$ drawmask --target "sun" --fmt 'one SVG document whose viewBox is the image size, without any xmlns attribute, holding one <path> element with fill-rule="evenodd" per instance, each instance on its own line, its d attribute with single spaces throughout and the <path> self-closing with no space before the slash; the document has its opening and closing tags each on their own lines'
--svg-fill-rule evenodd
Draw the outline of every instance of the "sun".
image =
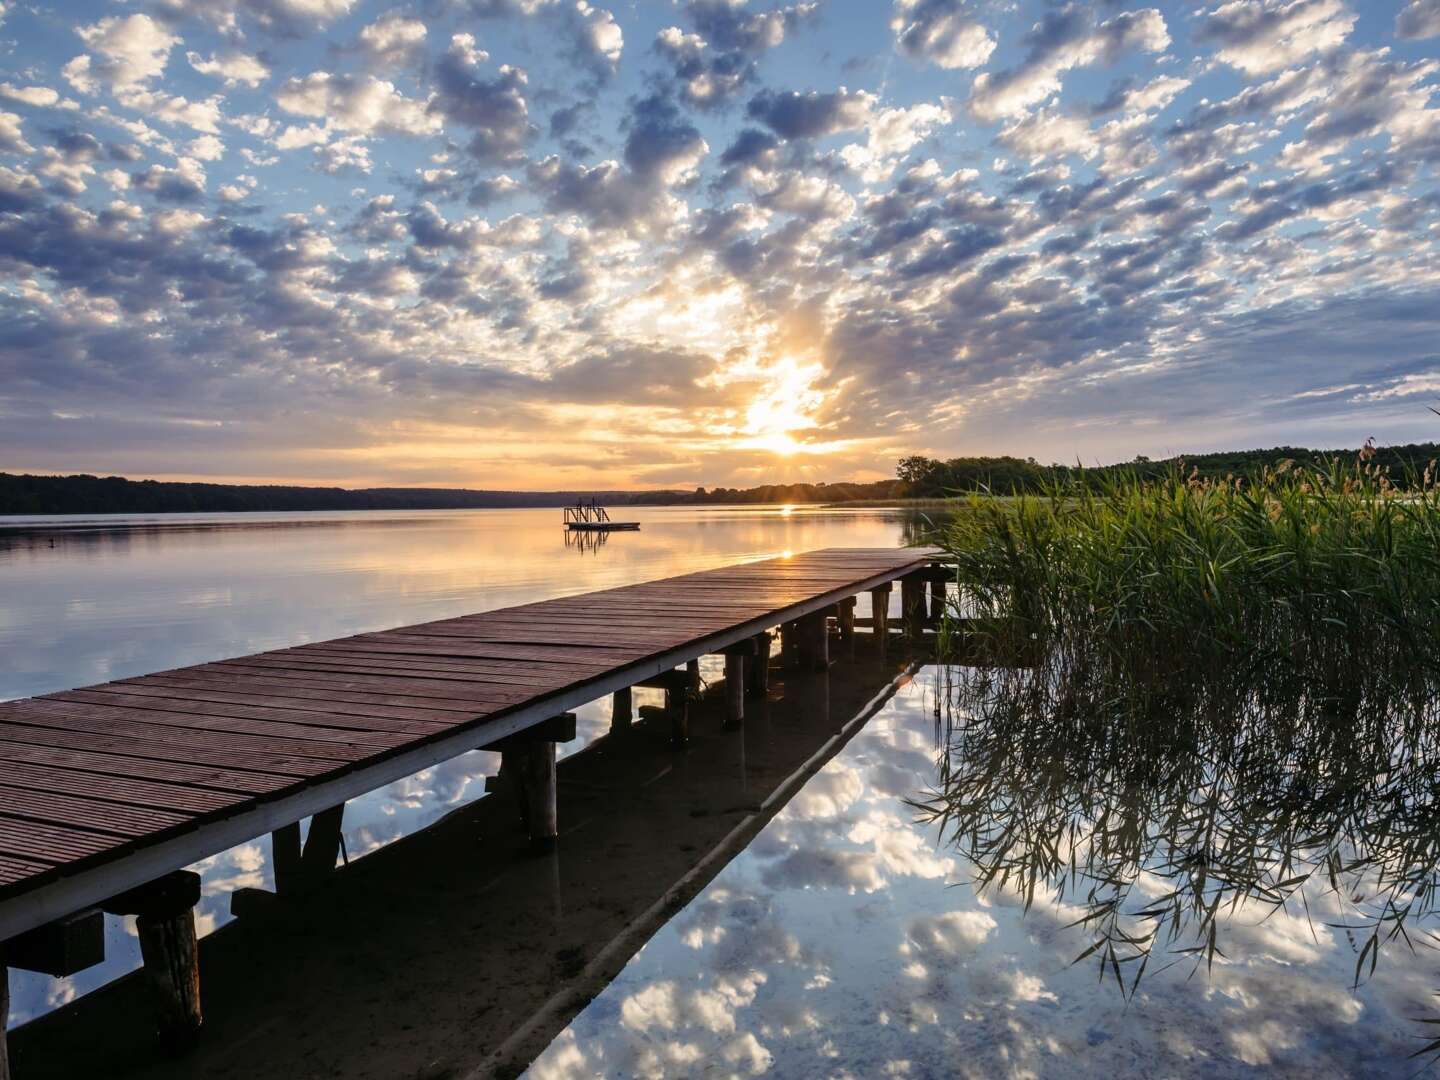
<svg viewBox="0 0 1440 1080">
<path fill-rule="evenodd" d="M 744 445 L 769 450 L 782 456 L 790 456 L 804 449 L 793 433 L 816 426 L 812 414 L 823 402 L 823 393 L 813 387 L 813 383 L 823 370 L 819 363 L 803 364 L 792 356 L 783 356 L 763 372 L 770 390 L 752 401 L 746 412 Z"/>
</svg>

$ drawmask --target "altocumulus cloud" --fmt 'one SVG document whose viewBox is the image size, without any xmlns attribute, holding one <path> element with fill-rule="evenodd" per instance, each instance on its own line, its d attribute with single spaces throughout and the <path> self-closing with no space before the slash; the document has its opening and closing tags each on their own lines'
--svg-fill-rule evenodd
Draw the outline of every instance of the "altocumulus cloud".
<svg viewBox="0 0 1440 1080">
<path fill-rule="evenodd" d="M 7 4 L 4 27 L 13 51 L 0 90 L 0 447 L 5 467 L 187 475 L 522 485 L 731 483 L 886 475 L 897 454 L 1014 452 L 1058 459 L 1111 458 L 1222 445 L 1432 437 L 1426 406 L 1440 391 L 1440 6 L 1432 0 L 1213 0 L 1205 5 L 907 0 L 852 6 L 796 0 L 704 0 L 627 7 L 596 0 L 468 0 L 446 5 L 342 0 L 143 0 L 120 11 L 61 2 L 59 15 Z"/>
</svg>

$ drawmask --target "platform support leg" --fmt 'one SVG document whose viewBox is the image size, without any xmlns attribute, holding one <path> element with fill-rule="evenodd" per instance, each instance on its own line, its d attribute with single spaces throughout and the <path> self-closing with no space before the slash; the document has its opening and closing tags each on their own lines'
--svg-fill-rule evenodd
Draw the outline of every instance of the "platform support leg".
<svg viewBox="0 0 1440 1080">
<path fill-rule="evenodd" d="M 8 1060 L 8 1038 L 6 1034 L 5 1026 L 8 1020 L 9 1006 L 9 968 L 0 963 L 0 1080 L 10 1080 L 10 1072 Z"/>
<path fill-rule="evenodd" d="M 763 697 L 768 693 L 769 664 L 772 636 L 767 632 L 762 632 L 754 637 L 755 654 L 747 666 L 747 678 L 748 692 L 754 696 Z"/>
<path fill-rule="evenodd" d="M 300 867 L 303 881 L 308 888 L 319 885 L 334 871 L 342 840 L 342 827 L 345 804 L 341 803 L 313 814 L 303 850 Z"/>
<path fill-rule="evenodd" d="M 673 749 L 682 749 L 689 743 L 689 702 L 691 695 L 688 684 L 684 687 L 666 687 L 665 692 L 665 708 L 671 724 L 671 732 L 670 741 Z"/>
<path fill-rule="evenodd" d="M 150 984 L 155 1001 L 161 1046 L 172 1053 L 184 1050 L 196 1040 L 203 1023 L 200 993 L 200 978 L 194 909 L 200 897 L 200 877 L 193 872 L 178 871 L 107 901 L 102 907 L 113 914 L 136 916 L 145 980 Z"/>
<path fill-rule="evenodd" d="M 541 852 L 554 851 L 558 838 L 557 779 L 556 770 L 556 742 L 539 739 L 514 743 L 502 751 L 502 773 L 515 783 L 520 801 L 522 818 L 530 838 L 531 848 Z"/>
<path fill-rule="evenodd" d="M 799 662 L 800 644 L 799 624 L 794 621 L 781 624 L 781 660 L 782 666 L 787 668 L 795 666 Z"/>
<path fill-rule="evenodd" d="M 887 652 L 889 632 L 889 605 L 892 587 L 889 582 L 870 589 L 872 609 L 872 626 L 882 657 Z"/>
<path fill-rule="evenodd" d="M 288 894 L 295 891 L 300 885 L 302 861 L 302 850 L 300 824 L 297 820 L 275 830 L 271 833 L 272 849 L 272 866 L 276 894 Z"/>
<path fill-rule="evenodd" d="M 943 618 L 945 611 L 947 596 L 946 581 L 936 579 L 930 581 L 930 618 L 937 622 Z"/>
<path fill-rule="evenodd" d="M 918 637 L 922 634 L 926 611 L 925 600 L 925 581 L 921 578 L 909 576 L 901 580 L 902 608 L 902 617 L 905 633 L 911 637 Z"/>
<path fill-rule="evenodd" d="M 799 622 L 799 633 L 800 663 L 801 667 L 819 671 L 827 671 L 829 666 L 828 643 L 828 619 L 825 611 L 818 611 L 803 617 Z"/>
<path fill-rule="evenodd" d="M 725 656 L 726 708 L 726 716 L 724 726 L 726 730 L 736 730 L 742 728 L 744 723 L 745 676 L 746 658 L 741 652 L 727 652 Z"/>
<path fill-rule="evenodd" d="M 856 597 L 849 597 L 838 602 L 838 620 L 841 642 L 848 644 L 853 641 L 855 628 L 855 619 Z"/>
<path fill-rule="evenodd" d="M 630 730 L 633 718 L 632 692 L 630 687 L 625 687 L 614 692 L 612 700 L 611 734 Z"/>
</svg>

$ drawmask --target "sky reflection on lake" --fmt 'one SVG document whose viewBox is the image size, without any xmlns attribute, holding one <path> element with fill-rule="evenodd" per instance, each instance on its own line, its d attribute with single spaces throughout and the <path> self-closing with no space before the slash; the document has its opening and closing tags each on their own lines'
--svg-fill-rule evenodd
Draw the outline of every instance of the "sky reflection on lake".
<svg viewBox="0 0 1440 1080">
<path fill-rule="evenodd" d="M 178 515 L 0 520 L 0 700 L 40 694 L 265 650 L 649 580 L 740 561 L 834 546 L 896 546 L 904 541 L 904 513 L 882 509 L 634 507 L 620 515 L 643 522 L 641 532 L 618 534 L 602 546 L 567 545 L 558 509 L 408 512 Z M 498 755 L 473 751 L 346 803 L 344 837 L 347 857 L 356 858 L 427 826 L 461 803 L 483 796 L 484 778 L 498 770 Z M 140 966 L 133 920 L 107 916 L 106 962 L 64 980 L 18 971 L 11 973 L 11 1028 Z M 269 837 L 261 837 L 196 864 L 204 888 L 196 923 L 202 936 L 230 920 L 230 895 L 236 888 L 274 888 Z M 609 702 L 600 700 L 578 709 L 577 740 L 560 746 L 561 757 L 583 748 L 609 726 Z M 660 703 L 660 691 L 636 690 L 636 704 Z M 718 676 L 722 658 L 706 657 L 702 671 Z"/>
<path fill-rule="evenodd" d="M 1071 926 L 1083 909 L 1040 894 L 1028 914 L 1014 889 L 975 890 L 972 868 L 904 803 L 938 784 L 933 667 L 876 716 L 713 882 L 665 927 L 530 1067 L 532 1080 L 598 1076 L 728 1075 L 833 1076 L 1413 1076 L 1424 1064 L 1408 1058 L 1429 1035 L 1414 1018 L 1432 1014 L 1440 956 L 1417 934 L 1415 952 L 1390 947 L 1372 979 L 1352 988 L 1359 941 L 1332 924 L 1343 919 L 1332 895 L 1308 892 L 1311 918 L 1246 902 L 1222 922 L 1226 956 L 1191 976 L 1192 964 L 1154 965 L 1127 1004 L 1111 981 L 1097 986 L 1094 965 L 1071 963 L 1092 939 L 1084 927 Z M 1164 889 L 1158 879 L 1137 881 L 1142 893 Z"/>
</svg>

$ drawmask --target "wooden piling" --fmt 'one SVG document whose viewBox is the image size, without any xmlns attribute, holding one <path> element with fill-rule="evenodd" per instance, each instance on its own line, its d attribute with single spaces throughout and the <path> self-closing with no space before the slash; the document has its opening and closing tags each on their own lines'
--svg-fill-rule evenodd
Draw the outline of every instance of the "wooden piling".
<svg viewBox="0 0 1440 1080">
<path fill-rule="evenodd" d="M 160 1044 L 169 1052 L 181 1052 L 196 1040 L 203 1023 L 200 993 L 200 977 L 194 911 L 200 896 L 200 875 L 186 871 L 178 871 L 107 901 L 102 907 L 113 914 L 135 915 L 145 977 L 153 991 Z"/>
<path fill-rule="evenodd" d="M 926 612 L 925 603 L 925 590 L 926 584 L 923 578 L 915 575 L 910 575 L 901 579 L 902 608 L 902 625 L 907 636 L 918 638 L 922 635 Z"/>
<path fill-rule="evenodd" d="M 850 597 L 838 602 L 838 623 L 841 642 L 848 644 L 853 641 L 855 628 L 855 612 L 857 601 L 855 597 Z"/>
<path fill-rule="evenodd" d="M 826 613 L 822 611 L 810 614 L 799 620 L 799 630 L 798 635 L 801 667 L 817 671 L 827 671 L 829 666 L 828 643 L 828 619 Z"/>
<path fill-rule="evenodd" d="M 743 727 L 744 717 L 745 679 L 746 657 L 740 652 L 732 651 L 725 654 L 726 714 L 724 726 L 726 730 L 735 730 Z"/>
<path fill-rule="evenodd" d="M 272 867 L 276 894 L 286 894 L 299 890 L 301 879 L 302 851 L 300 823 L 295 821 L 271 832 L 272 850 Z"/>
<path fill-rule="evenodd" d="M 937 622 L 943 618 L 947 599 L 947 586 L 945 581 L 938 579 L 932 579 L 929 584 L 930 592 L 930 619 Z"/>
<path fill-rule="evenodd" d="M 889 605 L 892 587 L 887 583 L 870 589 L 872 612 L 871 623 L 882 657 L 887 650 L 889 633 Z"/>
<path fill-rule="evenodd" d="M 310 888 L 320 884 L 334 872 L 341 845 L 344 807 L 343 803 L 318 812 L 313 816 L 303 849 L 300 868 L 301 877 L 305 887 Z"/>
<path fill-rule="evenodd" d="M 9 1006 L 9 968 L 0 962 L 0 1080 L 10 1080 L 11 1075 L 8 1060 L 8 1038 L 5 1026 L 8 1020 Z"/>
<path fill-rule="evenodd" d="M 512 776 L 517 781 L 522 802 L 522 812 L 532 848 L 542 853 L 556 849 L 558 836 L 557 780 L 556 769 L 556 743 L 549 741 L 532 741 L 519 744 L 505 752 Z"/>
<path fill-rule="evenodd" d="M 799 645 L 800 639 L 798 622 L 792 621 L 781 624 L 781 666 L 787 668 L 795 666 L 799 661 L 800 649 Z"/>
<path fill-rule="evenodd" d="M 672 685 L 665 688 L 665 708 L 671 724 L 671 746 L 676 749 L 684 748 L 689 742 L 688 728 L 690 691 L 687 686 L 676 686 Z"/>
<path fill-rule="evenodd" d="M 749 693 L 754 696 L 763 697 L 768 693 L 768 676 L 772 635 L 767 632 L 762 632 L 754 637 L 755 655 L 747 666 L 747 686 Z"/>
<path fill-rule="evenodd" d="M 632 691 L 630 687 L 625 687 L 614 692 L 612 700 L 611 734 L 626 731 L 631 729 L 633 718 Z"/>
</svg>

